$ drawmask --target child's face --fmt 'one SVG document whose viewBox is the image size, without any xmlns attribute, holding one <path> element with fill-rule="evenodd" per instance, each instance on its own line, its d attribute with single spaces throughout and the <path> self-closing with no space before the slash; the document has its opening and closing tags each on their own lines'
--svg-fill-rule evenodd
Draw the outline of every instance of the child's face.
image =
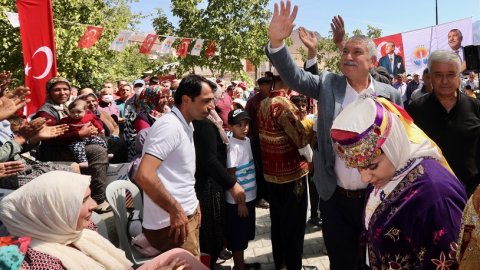
<svg viewBox="0 0 480 270">
<path fill-rule="evenodd" d="M 245 120 L 243 120 L 239 123 L 231 126 L 230 128 L 233 134 L 233 138 L 234 137 L 238 139 L 245 139 L 245 138 L 247 135 L 249 128 L 249 122 L 246 118 Z"/>
<path fill-rule="evenodd" d="M 71 118 L 76 120 L 81 119 L 85 116 L 86 110 L 85 112 L 85 108 L 77 106 L 69 110 L 69 114 Z"/>
<path fill-rule="evenodd" d="M 300 102 L 296 102 L 295 104 L 299 110 L 300 115 L 302 118 L 307 115 L 307 107 L 305 102 L 301 101 Z"/>
</svg>

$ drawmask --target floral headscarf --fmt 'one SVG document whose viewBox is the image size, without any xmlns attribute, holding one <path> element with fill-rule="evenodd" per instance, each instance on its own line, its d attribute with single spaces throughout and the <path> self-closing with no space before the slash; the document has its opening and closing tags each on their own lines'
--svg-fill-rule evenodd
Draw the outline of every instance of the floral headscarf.
<svg viewBox="0 0 480 270">
<path fill-rule="evenodd" d="M 154 117 L 156 117 L 163 112 L 163 108 L 158 108 L 158 102 L 161 97 L 168 94 L 169 89 L 165 88 L 161 88 L 160 86 L 150 86 L 143 91 L 142 92 L 138 100 L 138 106 L 139 104 L 138 112 L 144 112 Z"/>
</svg>

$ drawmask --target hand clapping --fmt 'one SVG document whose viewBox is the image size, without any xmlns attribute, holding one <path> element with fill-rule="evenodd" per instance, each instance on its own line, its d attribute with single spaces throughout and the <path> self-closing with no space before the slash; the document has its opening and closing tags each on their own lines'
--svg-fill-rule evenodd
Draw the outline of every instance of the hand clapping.
<svg viewBox="0 0 480 270">
<path fill-rule="evenodd" d="M 5 120 L 16 112 L 27 104 L 31 100 L 25 97 L 30 94 L 29 87 L 18 87 L 10 92 L 4 94 L 0 99 L 0 120 Z"/>
</svg>

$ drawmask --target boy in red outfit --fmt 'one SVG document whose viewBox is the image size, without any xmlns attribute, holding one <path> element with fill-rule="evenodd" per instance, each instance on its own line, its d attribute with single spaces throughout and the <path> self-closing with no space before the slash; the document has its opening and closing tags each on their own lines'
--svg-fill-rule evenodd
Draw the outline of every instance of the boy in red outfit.
<svg viewBox="0 0 480 270">
<path fill-rule="evenodd" d="M 81 129 L 85 125 L 91 124 L 96 127 L 99 133 L 104 133 L 104 129 L 101 120 L 87 109 L 87 104 L 84 100 L 80 99 L 76 99 L 68 106 L 69 112 L 69 116 L 64 118 L 59 121 L 63 124 L 69 124 L 69 132 L 73 131 L 77 131 Z M 76 140 L 69 142 L 69 148 L 73 153 L 75 160 L 82 169 L 88 167 L 88 163 L 85 151 L 85 146 L 88 144 L 95 144 L 103 146 L 105 148 L 107 148 L 106 142 L 102 138 L 98 136 L 90 136 L 92 137 L 83 138 L 79 140 Z"/>
</svg>

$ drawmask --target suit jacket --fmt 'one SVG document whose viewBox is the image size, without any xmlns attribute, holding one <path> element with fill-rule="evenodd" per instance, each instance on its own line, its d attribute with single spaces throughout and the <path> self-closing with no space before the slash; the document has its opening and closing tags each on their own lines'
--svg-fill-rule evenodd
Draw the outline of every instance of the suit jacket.
<svg viewBox="0 0 480 270">
<path fill-rule="evenodd" d="M 394 67 L 393 71 L 390 62 L 390 60 L 388 55 L 386 55 L 380 58 L 379 62 L 379 66 L 382 66 L 386 68 L 389 74 L 397 75 L 405 72 L 405 69 L 403 64 L 402 57 L 398 55 L 394 54 Z"/>
<path fill-rule="evenodd" d="M 316 172 L 318 169 L 320 182 L 316 184 L 321 199 L 328 200 L 333 194 L 337 185 L 337 177 L 334 170 L 335 164 L 335 155 L 332 142 L 330 136 L 330 129 L 336 116 L 340 113 L 343 101 L 345 97 L 347 82 L 345 76 L 325 71 L 321 71 L 318 75 L 314 75 L 299 68 L 290 55 L 286 47 L 275 53 L 270 54 L 267 47 L 266 50 L 267 55 L 279 73 L 282 79 L 289 87 L 302 94 L 317 100 L 318 109 L 317 132 L 317 136 L 319 152 L 319 158 L 314 164 Z M 377 95 L 388 98 L 397 104 L 401 106 L 401 99 L 398 91 L 389 85 L 372 80 L 373 85 Z"/>
</svg>

